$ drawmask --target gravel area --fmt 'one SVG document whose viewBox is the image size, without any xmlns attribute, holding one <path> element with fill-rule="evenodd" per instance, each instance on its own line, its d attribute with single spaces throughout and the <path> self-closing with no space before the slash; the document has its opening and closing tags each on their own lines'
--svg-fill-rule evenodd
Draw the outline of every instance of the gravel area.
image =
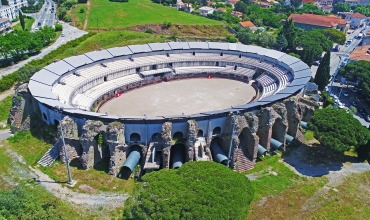
<svg viewBox="0 0 370 220">
<path fill-rule="evenodd" d="M 220 110 L 248 103 L 256 94 L 254 88 L 249 84 L 233 80 L 216 78 L 210 79 L 191 79 L 167 82 L 152 85 L 131 91 L 122 95 L 121 97 L 113 99 L 101 107 L 100 112 L 107 112 L 111 115 L 128 116 L 142 116 L 145 114 L 149 116 L 180 115 L 184 113 L 185 115 L 208 111 Z"/>
</svg>

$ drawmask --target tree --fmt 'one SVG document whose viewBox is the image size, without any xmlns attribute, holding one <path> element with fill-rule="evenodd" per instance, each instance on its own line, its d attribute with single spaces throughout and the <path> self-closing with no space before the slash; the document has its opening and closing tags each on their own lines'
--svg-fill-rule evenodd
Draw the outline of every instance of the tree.
<svg viewBox="0 0 370 220">
<path fill-rule="evenodd" d="M 361 123 L 351 114 L 349 114 L 343 109 L 340 110 L 332 108 L 325 108 L 316 110 L 308 125 L 309 129 L 313 130 L 315 138 L 319 140 L 321 145 L 326 148 L 338 152 L 343 152 L 349 150 L 353 146 L 356 148 L 367 143 L 370 138 L 370 132 L 367 128 L 363 127 Z"/>
<path fill-rule="evenodd" d="M 29 64 L 26 65 L 22 67 L 17 71 L 18 75 L 18 81 L 21 82 L 28 82 L 32 75 L 42 69 L 38 66 L 36 66 Z"/>
<path fill-rule="evenodd" d="M 276 42 L 275 38 L 271 35 L 265 32 L 264 32 L 260 33 L 260 34 L 258 38 L 258 41 L 259 45 L 263 47 L 272 48 L 276 43 Z"/>
<path fill-rule="evenodd" d="M 9 5 L 9 4 L 8 0 L 1 0 L 2 5 Z"/>
<path fill-rule="evenodd" d="M 291 0 L 291 5 L 295 7 L 296 8 L 297 8 L 302 5 L 302 0 Z"/>
<path fill-rule="evenodd" d="M 24 17 L 21 11 L 19 11 L 19 19 L 23 32 L 25 29 L 25 22 Z"/>
<path fill-rule="evenodd" d="M 286 21 L 283 26 L 282 32 L 284 36 L 287 41 L 288 44 L 286 48 L 289 50 L 293 50 L 294 49 L 294 45 L 297 34 L 294 24 L 294 23 L 292 19 L 290 19 Z"/>
<path fill-rule="evenodd" d="M 242 0 L 245 4 L 249 6 L 250 5 L 253 3 L 252 0 Z"/>
<path fill-rule="evenodd" d="M 174 169 L 168 170 L 164 169 L 144 175 L 143 178 L 143 183 L 138 183 L 135 188 L 132 197 L 126 200 L 125 204 L 124 219 L 134 219 L 136 220 L 147 219 L 233 219 L 238 220 L 245 219 L 248 213 L 249 205 L 253 198 L 254 190 L 249 180 L 243 175 L 233 171 L 225 166 L 218 163 L 205 161 L 195 161 L 186 163 L 178 169 Z"/>
<path fill-rule="evenodd" d="M 275 46 L 278 50 L 282 50 L 283 48 L 287 47 L 288 43 L 282 32 L 280 32 L 276 40 L 276 42 Z"/>
<path fill-rule="evenodd" d="M 349 12 L 350 10 L 350 5 L 347 3 L 341 2 L 336 3 L 334 6 L 333 4 L 333 9 L 335 13 L 340 12 Z"/>
<path fill-rule="evenodd" d="M 322 33 L 327 37 L 334 42 L 339 44 L 344 45 L 346 41 L 346 34 L 333 28 L 329 28 L 322 30 Z"/>
<path fill-rule="evenodd" d="M 366 96 L 370 93 L 370 63 L 369 61 L 359 60 L 361 61 L 351 62 L 349 63 L 343 67 L 341 67 L 338 73 L 340 76 L 345 77 L 348 81 L 352 81 L 354 82 L 358 81 L 359 83 L 358 87 L 363 95 Z"/>
<path fill-rule="evenodd" d="M 252 43 L 255 39 L 255 37 L 251 29 L 249 28 L 245 28 L 243 29 L 237 33 L 237 37 L 240 42 L 244 44 L 252 44 Z"/>
<path fill-rule="evenodd" d="M 182 2 L 187 4 L 187 7 L 188 9 L 190 4 L 194 4 L 195 2 L 195 0 L 183 0 Z"/>
<path fill-rule="evenodd" d="M 318 68 L 314 79 L 314 83 L 318 85 L 318 89 L 321 90 L 323 90 L 329 82 L 330 78 L 330 51 L 327 51 L 324 56 Z"/>
<path fill-rule="evenodd" d="M 244 13 L 242 14 L 247 14 L 248 10 L 247 11 L 247 6 L 244 2 L 240 1 L 239 1 L 233 6 L 235 7 L 234 10 L 237 11 Z"/>
</svg>

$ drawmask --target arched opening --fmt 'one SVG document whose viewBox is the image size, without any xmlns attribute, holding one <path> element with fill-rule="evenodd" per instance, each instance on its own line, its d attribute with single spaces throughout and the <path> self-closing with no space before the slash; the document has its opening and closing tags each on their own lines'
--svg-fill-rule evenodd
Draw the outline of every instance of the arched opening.
<svg viewBox="0 0 370 220">
<path fill-rule="evenodd" d="M 133 145 L 129 148 L 131 148 L 129 152 L 130 152 L 126 157 L 126 161 L 123 163 L 120 175 L 118 176 L 120 177 L 127 180 L 130 176 L 139 162 L 140 162 L 141 156 L 141 147 L 138 145 Z"/>
<path fill-rule="evenodd" d="M 43 119 L 47 121 L 48 120 L 47 116 L 43 111 L 43 115 L 42 113 L 43 117 Z"/>
<path fill-rule="evenodd" d="M 212 157 L 215 162 L 221 163 L 225 165 L 227 165 L 228 158 L 227 158 L 226 154 L 222 148 L 221 141 L 221 139 L 217 137 L 215 138 L 213 138 L 211 142 L 211 149 Z"/>
<path fill-rule="evenodd" d="M 152 65 L 152 70 L 156 70 L 157 69 L 157 65 Z"/>
<path fill-rule="evenodd" d="M 220 56 L 223 56 L 223 52 L 222 53 L 221 51 Z"/>
<path fill-rule="evenodd" d="M 237 70 L 237 66 L 234 66 L 234 70 Z"/>
<path fill-rule="evenodd" d="M 137 69 L 136 67 L 136 72 L 139 73 L 140 71 L 140 67 L 138 67 Z"/>
<path fill-rule="evenodd" d="M 168 53 L 165 54 L 167 55 L 165 56 L 170 57 L 170 54 Z"/>
<path fill-rule="evenodd" d="M 167 64 L 170 66 L 168 67 L 173 67 L 173 64 L 171 63 Z"/>
<path fill-rule="evenodd" d="M 269 149 L 274 150 L 280 149 L 283 145 L 284 146 L 286 131 L 286 126 L 283 122 L 281 118 L 277 118 L 274 123 L 272 127 L 272 134 L 270 144 L 272 148 Z"/>
<path fill-rule="evenodd" d="M 245 127 L 241 132 L 238 138 L 239 140 L 239 148 L 242 152 L 241 157 L 242 158 L 238 158 L 242 161 L 238 161 L 238 169 L 243 172 L 245 170 L 241 170 L 239 169 L 244 169 L 247 167 L 256 159 L 257 155 L 255 155 L 258 149 L 258 141 L 259 141 L 258 137 L 254 136 L 251 131 L 248 127 Z M 245 165 L 247 166 L 243 166 L 243 164 Z M 238 156 L 239 157 L 239 153 Z"/>
<path fill-rule="evenodd" d="M 134 142 L 138 142 L 141 141 L 141 136 L 137 133 L 132 133 L 130 136 L 130 141 Z"/>
<path fill-rule="evenodd" d="M 185 137 L 183 137 L 183 133 L 181 132 L 175 132 L 173 136 L 173 139 L 176 140 L 181 140 Z"/>
<path fill-rule="evenodd" d="M 107 76 L 104 76 L 104 82 L 108 81 L 107 80 Z"/>
<path fill-rule="evenodd" d="M 215 65 L 218 66 L 219 66 L 219 62 L 216 62 Z"/>
<path fill-rule="evenodd" d="M 192 52 L 192 55 L 195 56 L 195 52 Z"/>
<path fill-rule="evenodd" d="M 54 119 L 54 125 L 58 126 L 59 125 L 59 121 L 56 119 Z"/>
<path fill-rule="evenodd" d="M 154 133 L 151 137 L 151 141 L 154 142 L 160 142 L 162 139 L 162 137 L 160 133 Z"/>
<path fill-rule="evenodd" d="M 176 145 L 171 146 L 170 153 L 170 168 L 172 168 L 176 169 L 182 166 L 187 160 L 187 150 L 185 145 L 180 143 L 174 144 Z"/>
<path fill-rule="evenodd" d="M 212 135 L 220 135 L 221 133 L 221 127 L 218 126 L 214 128 L 212 132 Z"/>
<path fill-rule="evenodd" d="M 203 131 L 200 129 L 199 128 L 197 135 L 198 139 L 200 137 L 203 137 Z"/>
<path fill-rule="evenodd" d="M 243 55 L 239 54 L 239 58 L 243 57 L 241 56 Z"/>
</svg>

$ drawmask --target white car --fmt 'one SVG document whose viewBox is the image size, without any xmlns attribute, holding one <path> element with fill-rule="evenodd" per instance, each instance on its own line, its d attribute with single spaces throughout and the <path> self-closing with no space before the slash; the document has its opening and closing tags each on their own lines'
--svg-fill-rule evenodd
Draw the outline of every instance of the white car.
<svg viewBox="0 0 370 220">
<path fill-rule="evenodd" d="M 61 37 L 64 37 L 66 35 L 63 33 L 62 32 Z"/>
<path fill-rule="evenodd" d="M 337 103 L 339 104 L 337 104 L 340 109 L 341 109 L 345 108 L 344 104 L 340 102 Z"/>
<path fill-rule="evenodd" d="M 34 31 L 38 31 L 39 29 L 40 28 L 35 28 Z"/>
</svg>

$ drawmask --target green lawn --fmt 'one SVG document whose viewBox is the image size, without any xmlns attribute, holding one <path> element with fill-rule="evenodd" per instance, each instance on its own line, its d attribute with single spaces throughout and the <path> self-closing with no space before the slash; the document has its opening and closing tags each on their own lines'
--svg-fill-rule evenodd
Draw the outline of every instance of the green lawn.
<svg viewBox="0 0 370 220">
<path fill-rule="evenodd" d="M 91 8 L 88 19 L 88 28 L 97 29 L 97 23 L 96 19 L 98 19 L 99 28 L 112 28 L 127 27 L 136 25 L 153 24 L 161 24 L 165 21 L 170 22 L 173 24 L 192 25 L 220 25 L 221 23 L 217 21 L 205 18 L 199 16 L 195 16 L 185 12 L 178 11 L 172 8 L 153 3 L 149 0 L 131 0 L 125 3 L 121 2 L 111 2 L 107 0 L 90 0 Z"/>
<path fill-rule="evenodd" d="M 1 101 L 0 102 L 0 122 L 2 121 L 6 121 L 8 118 L 10 109 L 12 105 L 12 97 L 14 96 L 9 96 L 7 97 Z"/>
<path fill-rule="evenodd" d="M 83 29 L 84 24 L 86 17 L 87 9 L 87 5 L 85 4 L 77 4 L 69 11 L 68 12 L 68 13 L 71 17 L 73 22 L 75 22 L 75 26 L 80 29 Z M 80 10 L 83 9 L 84 9 L 84 12 L 81 13 Z"/>
<path fill-rule="evenodd" d="M 30 31 L 33 23 L 34 23 L 34 18 L 30 17 L 31 18 L 25 18 L 25 29 L 28 31 Z M 21 24 L 19 23 L 11 28 L 14 30 L 22 30 Z"/>
</svg>

